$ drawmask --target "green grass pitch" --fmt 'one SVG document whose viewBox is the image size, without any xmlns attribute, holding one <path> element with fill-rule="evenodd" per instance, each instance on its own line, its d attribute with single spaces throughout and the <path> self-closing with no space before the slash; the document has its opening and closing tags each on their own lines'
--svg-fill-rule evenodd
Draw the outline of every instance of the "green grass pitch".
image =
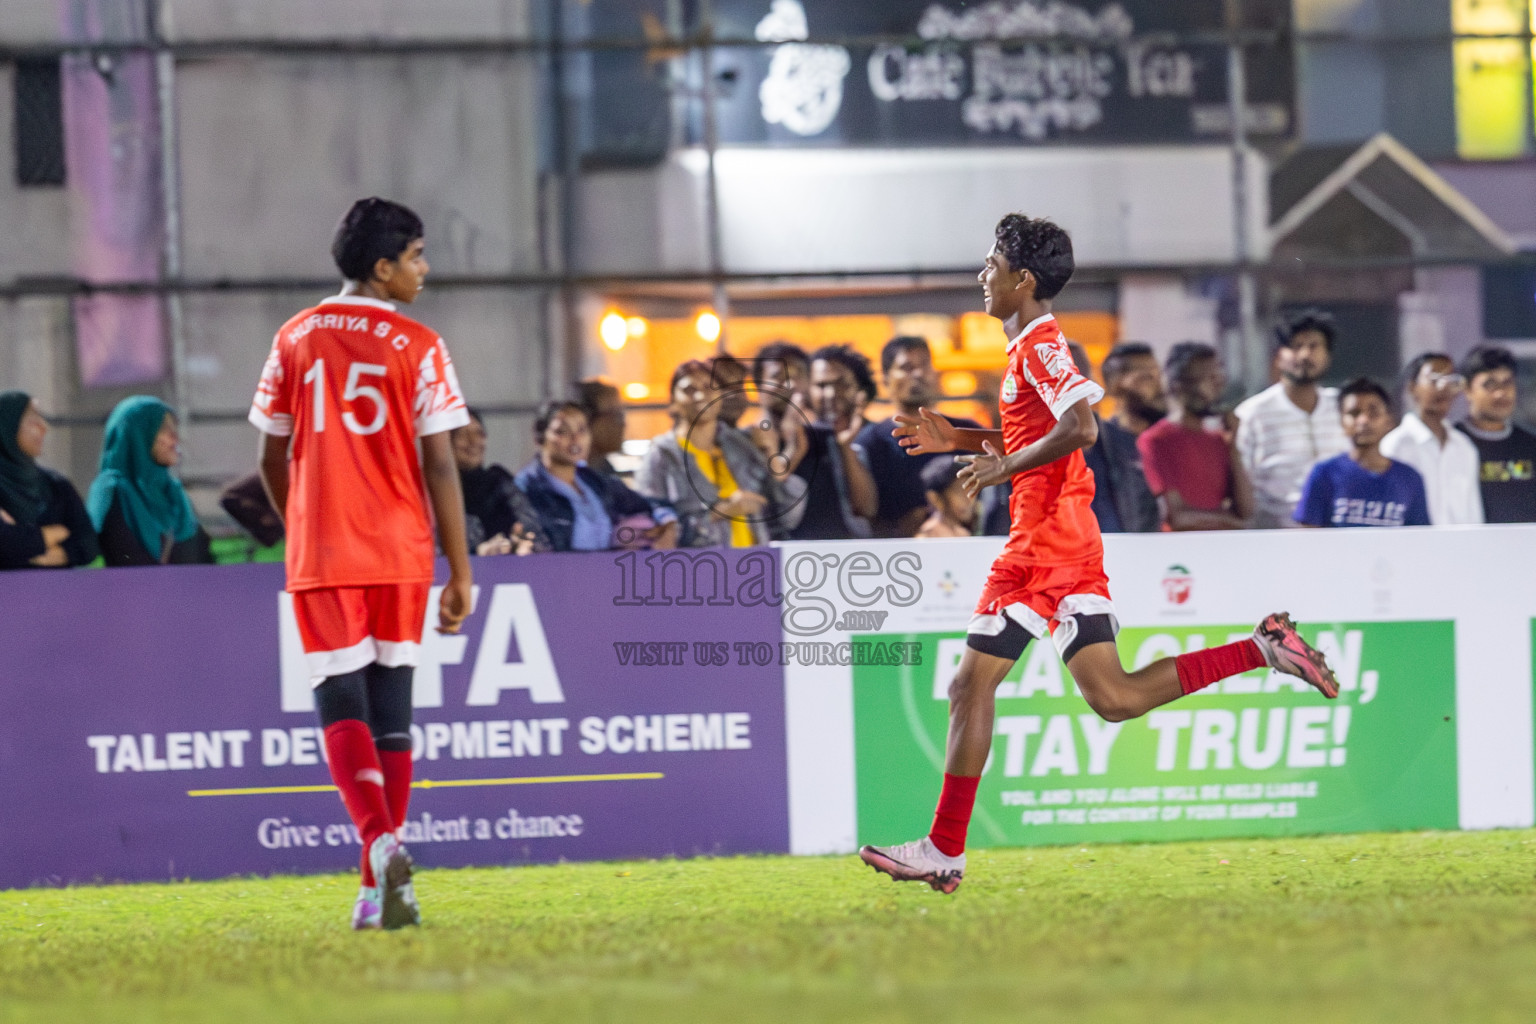
<svg viewBox="0 0 1536 1024">
<path fill-rule="evenodd" d="M 1536 1021 L 1536 831 L 1381 835 L 1256 841 L 972 851 L 965 885 L 952 897 L 877 876 L 853 858 L 735 858 L 422 872 L 418 877 L 426 922 L 420 930 L 355 935 L 346 928 L 355 875 L 0 892 L 0 1021 L 410 1021 L 728 1021 L 910 1021 L 945 1024 L 982 1020 L 1073 1022 L 1387 1022 Z"/>
</svg>

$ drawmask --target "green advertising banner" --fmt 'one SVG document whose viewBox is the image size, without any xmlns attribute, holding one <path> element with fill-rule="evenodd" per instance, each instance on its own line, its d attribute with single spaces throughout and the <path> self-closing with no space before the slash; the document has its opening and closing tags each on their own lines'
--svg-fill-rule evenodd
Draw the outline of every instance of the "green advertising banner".
<svg viewBox="0 0 1536 1024">
<path fill-rule="evenodd" d="M 976 846 L 1187 839 L 1458 827 L 1454 627 L 1451 621 L 1302 624 L 1301 632 L 1327 655 L 1342 685 L 1339 701 L 1327 701 L 1301 680 L 1263 670 L 1235 677 L 1126 723 L 1105 723 L 1082 701 L 1050 642 L 1035 642 L 999 689 L 993 749 L 981 782 L 969 840 Z M 945 690 L 965 648 L 962 634 L 880 635 L 879 640 L 921 643 L 920 664 L 853 666 L 858 843 L 890 843 L 926 833 L 940 785 L 948 712 Z M 1233 626 L 1123 629 L 1118 644 L 1127 668 L 1249 636 L 1249 628 Z"/>
</svg>

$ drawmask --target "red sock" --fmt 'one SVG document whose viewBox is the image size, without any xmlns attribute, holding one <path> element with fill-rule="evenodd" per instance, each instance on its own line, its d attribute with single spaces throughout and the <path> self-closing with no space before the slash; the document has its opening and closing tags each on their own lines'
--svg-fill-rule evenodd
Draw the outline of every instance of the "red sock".
<svg viewBox="0 0 1536 1024">
<path fill-rule="evenodd" d="M 412 755 L 410 751 L 396 751 L 378 750 L 384 778 L 385 793 L 393 828 L 397 829 L 404 823 L 408 809 L 413 771 Z"/>
<path fill-rule="evenodd" d="M 334 723 L 324 729 L 325 744 L 331 775 L 340 792 L 349 814 L 361 837 L 363 845 L 361 864 L 363 886 L 375 884 L 367 853 L 373 840 L 393 829 L 385 793 L 385 780 L 371 732 L 366 723 L 355 719 L 345 719 Z"/>
<path fill-rule="evenodd" d="M 958 856 L 964 852 L 968 824 L 972 815 L 979 777 L 964 777 L 945 773 L 943 785 L 929 836 L 935 847 L 946 856 Z"/>
<path fill-rule="evenodd" d="M 1174 661 L 1183 694 L 1187 695 L 1223 679 L 1266 666 L 1266 661 L 1257 643 L 1249 638 L 1235 643 L 1176 656 Z"/>
</svg>

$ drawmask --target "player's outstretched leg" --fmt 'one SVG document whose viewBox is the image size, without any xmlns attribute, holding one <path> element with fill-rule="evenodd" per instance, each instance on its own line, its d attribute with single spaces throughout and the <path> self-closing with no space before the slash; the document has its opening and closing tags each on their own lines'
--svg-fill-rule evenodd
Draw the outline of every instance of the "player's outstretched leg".
<svg viewBox="0 0 1536 1024">
<path fill-rule="evenodd" d="M 1287 611 L 1269 614 L 1254 630 L 1254 640 L 1261 646 L 1268 666 L 1281 672 L 1302 678 L 1330 699 L 1336 699 L 1339 695 L 1337 679 L 1322 654 L 1300 637 Z"/>
<path fill-rule="evenodd" d="M 1301 639 L 1287 613 L 1274 613 L 1263 619 L 1250 639 L 1158 660 L 1132 673 L 1124 669 L 1114 642 L 1094 642 L 1069 653 L 1066 664 L 1086 701 L 1099 716 L 1113 723 L 1139 717 L 1151 710 L 1231 676 L 1267 666 L 1281 672 L 1302 678 L 1330 699 L 1338 697 L 1337 682 L 1323 655 Z"/>
<path fill-rule="evenodd" d="M 979 781 L 991 747 L 994 725 L 996 689 L 1017 658 L 987 654 L 968 647 L 949 689 L 950 716 L 943 786 L 930 833 L 921 839 L 889 847 L 865 846 L 860 849 L 861 860 L 897 881 L 918 881 L 944 893 L 953 893 L 963 880 L 965 842 Z"/>
</svg>

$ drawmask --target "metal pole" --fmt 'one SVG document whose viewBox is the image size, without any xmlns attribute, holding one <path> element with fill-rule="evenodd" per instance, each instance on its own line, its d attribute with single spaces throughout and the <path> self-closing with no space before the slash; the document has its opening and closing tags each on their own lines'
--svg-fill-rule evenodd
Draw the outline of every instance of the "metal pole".
<svg viewBox="0 0 1536 1024">
<path fill-rule="evenodd" d="M 162 279 L 178 280 L 183 274 L 177 119 L 175 96 L 175 54 L 162 47 L 155 54 L 156 82 L 160 124 L 162 205 L 164 238 L 163 242 Z M 172 374 L 172 401 L 183 436 L 188 432 L 192 417 L 192 404 L 182 298 L 179 293 L 170 290 L 164 297 L 169 337 Z M 155 39 L 160 42 L 158 26 L 151 26 Z"/>
<path fill-rule="evenodd" d="M 712 306 L 722 326 L 716 344 L 717 355 L 727 352 L 727 329 L 730 312 L 729 295 L 722 277 L 724 271 L 722 234 L 716 160 L 718 141 L 717 93 L 714 65 L 714 26 L 711 0 L 701 0 L 699 7 L 700 32 L 704 39 L 702 58 L 702 120 L 707 162 L 705 188 L 706 222 L 709 269 L 713 279 Z"/>
<path fill-rule="evenodd" d="M 1268 385 L 1267 363 L 1257 328 L 1257 304 L 1256 283 L 1252 265 L 1253 253 L 1249 230 L 1251 199 L 1248 186 L 1248 167 L 1249 153 L 1246 138 L 1246 89 L 1245 58 L 1239 34 L 1242 27 L 1241 0 L 1227 0 L 1228 26 L 1231 36 L 1228 47 L 1228 86 L 1231 127 L 1234 238 L 1238 293 L 1240 378 L 1246 393 L 1252 393 Z"/>
<path fill-rule="evenodd" d="M 572 380 L 582 375 L 584 350 L 577 292 L 571 279 L 580 266 L 578 248 L 580 155 L 575 124 L 573 91 L 567 79 L 570 67 L 565 19 L 565 0 L 548 0 L 552 14 L 551 39 L 551 71 L 554 105 L 553 140 L 560 168 L 559 245 L 561 331 L 559 343 L 550 337 L 545 355 L 545 397 L 564 396 Z"/>
</svg>

